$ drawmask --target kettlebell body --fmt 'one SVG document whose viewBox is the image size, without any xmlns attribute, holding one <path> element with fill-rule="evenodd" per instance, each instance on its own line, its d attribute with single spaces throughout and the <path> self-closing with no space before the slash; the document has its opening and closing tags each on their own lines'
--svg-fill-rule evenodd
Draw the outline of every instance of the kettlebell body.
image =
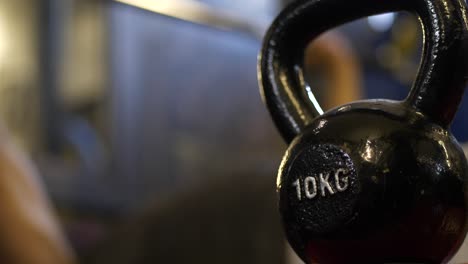
<svg viewBox="0 0 468 264">
<path fill-rule="evenodd" d="M 441 263 L 461 245 L 465 236 L 467 209 L 466 198 L 468 169 L 463 152 L 452 135 L 443 128 L 398 102 L 382 101 L 365 101 L 336 108 L 313 121 L 304 132 L 292 142 L 283 160 L 278 177 L 279 206 L 288 239 L 293 247 L 306 262 L 321 263 Z"/>
<path fill-rule="evenodd" d="M 286 235 L 295 252 L 307 263 L 445 263 L 457 252 L 467 233 L 468 199 L 468 166 L 461 148 L 449 131 L 449 126 L 456 112 L 468 81 L 468 14 L 466 3 L 460 0 L 297 0 L 286 8 L 273 23 L 266 35 L 259 62 L 259 77 L 262 96 L 282 136 L 290 145 L 281 163 L 277 180 L 279 207 Z M 323 113 L 303 75 L 303 55 L 306 45 L 321 33 L 336 26 L 365 16 L 403 10 L 413 12 L 419 17 L 424 30 L 424 49 L 420 69 L 410 93 L 404 101 L 370 100 L 351 103 Z"/>
</svg>

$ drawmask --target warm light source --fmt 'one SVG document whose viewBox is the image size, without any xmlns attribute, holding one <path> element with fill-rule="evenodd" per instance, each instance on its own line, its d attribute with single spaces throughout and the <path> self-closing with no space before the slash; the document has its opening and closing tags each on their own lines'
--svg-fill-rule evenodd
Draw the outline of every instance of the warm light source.
<svg viewBox="0 0 468 264">
<path fill-rule="evenodd" d="M 235 13 L 224 10 L 216 9 L 206 4 L 192 0 L 116 0 L 114 1 L 133 6 L 153 12 L 191 22 L 227 30 L 235 30 L 244 32 L 255 36 L 256 37 L 261 38 L 266 30 L 268 24 L 263 21 L 256 21 Z"/>
<path fill-rule="evenodd" d="M 115 1 L 134 6 L 150 11 L 191 21 L 196 22 L 203 18 L 205 15 L 207 7 L 203 4 L 198 2 L 190 1 L 176 0 L 178 1 L 170 0 L 156 0 L 158 1 L 150 0 L 117 0 Z"/>
</svg>

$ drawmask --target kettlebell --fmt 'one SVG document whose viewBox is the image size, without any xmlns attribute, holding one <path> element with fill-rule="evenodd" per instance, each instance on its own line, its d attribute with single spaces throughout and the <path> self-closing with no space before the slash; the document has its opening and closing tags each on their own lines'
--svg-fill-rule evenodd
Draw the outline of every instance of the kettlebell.
<svg viewBox="0 0 468 264">
<path fill-rule="evenodd" d="M 266 34 L 259 59 L 259 80 L 262 97 L 280 133 L 289 146 L 279 168 L 277 183 L 279 208 L 287 239 L 300 258 L 307 263 L 446 263 L 458 250 L 467 233 L 468 199 L 468 166 L 464 154 L 449 128 L 463 95 L 468 79 L 468 12 L 465 0 L 298 0 L 289 5 L 275 20 Z M 403 101 L 377 99 L 354 102 L 323 112 L 303 74 L 303 58 L 306 45 L 320 34 L 336 26 L 367 16 L 396 11 L 408 11 L 417 15 L 422 25 L 424 41 L 421 65 L 410 93 Z"/>
</svg>

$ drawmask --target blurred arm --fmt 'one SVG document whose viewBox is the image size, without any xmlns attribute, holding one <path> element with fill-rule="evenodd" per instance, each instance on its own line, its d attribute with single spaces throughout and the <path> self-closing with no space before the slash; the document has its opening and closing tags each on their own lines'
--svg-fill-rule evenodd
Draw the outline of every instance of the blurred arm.
<svg viewBox="0 0 468 264">
<path fill-rule="evenodd" d="M 0 263 L 23 264 L 65 264 L 74 263 L 73 255 L 62 233 L 49 202 L 39 180 L 38 174 L 30 160 L 8 141 L 6 133 L 1 132 L 0 151 Z"/>
<path fill-rule="evenodd" d="M 318 70 L 318 74 L 322 74 L 325 81 L 325 86 L 320 89 L 312 87 L 314 92 L 318 90 L 319 98 L 323 98 L 320 102 L 324 110 L 351 102 L 357 100 L 362 99 L 361 80 L 361 66 L 350 44 L 346 38 L 337 32 L 327 32 L 310 44 L 306 51 L 305 62 L 305 66 L 309 74 Z"/>
</svg>

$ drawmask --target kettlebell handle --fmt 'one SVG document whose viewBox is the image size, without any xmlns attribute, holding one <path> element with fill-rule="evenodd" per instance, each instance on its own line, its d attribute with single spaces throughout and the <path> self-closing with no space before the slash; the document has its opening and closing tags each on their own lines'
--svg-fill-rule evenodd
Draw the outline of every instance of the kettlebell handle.
<svg viewBox="0 0 468 264">
<path fill-rule="evenodd" d="M 266 34 L 259 60 L 259 79 L 262 96 L 284 140 L 289 143 L 298 135 L 317 117 L 324 113 L 303 76 L 303 63 L 306 46 L 320 34 L 332 28 L 357 19 L 386 12 L 407 11 L 414 13 L 418 16 L 423 28 L 423 52 L 421 64 L 416 79 L 408 96 L 402 103 L 425 115 L 431 120 L 445 128 L 449 126 L 453 119 L 463 95 L 468 79 L 468 13 L 465 0 L 297 0 L 287 7 L 276 19 Z"/>
</svg>

